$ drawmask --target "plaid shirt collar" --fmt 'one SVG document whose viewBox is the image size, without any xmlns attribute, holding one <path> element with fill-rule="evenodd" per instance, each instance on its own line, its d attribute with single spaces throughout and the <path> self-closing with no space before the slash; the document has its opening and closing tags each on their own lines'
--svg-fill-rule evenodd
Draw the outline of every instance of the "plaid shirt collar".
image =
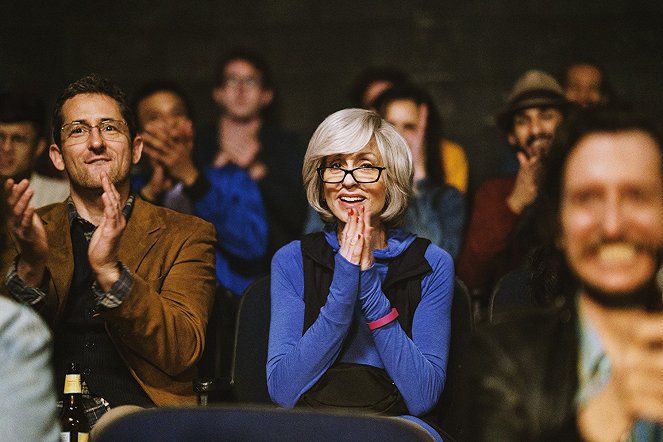
<svg viewBox="0 0 663 442">
<path fill-rule="evenodd" d="M 77 211 L 71 196 L 69 196 L 66 201 L 68 221 L 71 227 L 74 221 L 80 223 L 83 227 L 87 241 L 89 241 L 96 227 L 95 225 L 80 216 Z M 122 210 L 124 217 L 128 221 L 132 211 L 135 200 L 135 195 L 131 192 Z"/>
</svg>

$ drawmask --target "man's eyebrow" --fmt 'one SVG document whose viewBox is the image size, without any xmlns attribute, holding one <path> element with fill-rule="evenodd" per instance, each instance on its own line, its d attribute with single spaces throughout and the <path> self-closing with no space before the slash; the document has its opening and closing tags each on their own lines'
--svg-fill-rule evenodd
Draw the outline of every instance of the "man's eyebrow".
<svg viewBox="0 0 663 442">
<path fill-rule="evenodd" d="M 73 120 L 69 123 L 66 124 L 79 124 L 83 123 L 87 124 L 91 124 L 89 120 L 88 120 L 84 118 L 81 119 Z M 115 118 L 111 117 L 103 117 L 98 119 L 99 122 L 116 121 L 120 121 Z"/>
</svg>

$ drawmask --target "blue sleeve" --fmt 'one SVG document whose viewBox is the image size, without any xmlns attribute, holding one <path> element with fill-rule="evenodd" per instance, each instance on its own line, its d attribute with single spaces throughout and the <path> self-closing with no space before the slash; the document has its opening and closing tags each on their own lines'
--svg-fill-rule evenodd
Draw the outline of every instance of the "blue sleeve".
<svg viewBox="0 0 663 442">
<path fill-rule="evenodd" d="M 335 270 L 326 303 L 321 309 L 318 318 L 302 336 L 305 307 L 303 296 L 304 287 L 303 264 L 299 240 L 285 246 L 276 253 L 272 261 L 271 286 L 271 316 L 267 368 L 267 380 L 269 393 L 273 401 L 284 407 L 293 407 L 302 395 L 322 376 L 338 357 L 352 321 L 359 283 L 359 266 L 350 263 L 337 253 L 335 260 Z"/>
<path fill-rule="evenodd" d="M 258 185 L 252 181 L 246 171 L 239 168 L 229 166 L 221 169 L 213 168 L 207 168 L 204 173 L 210 184 L 210 188 L 200 199 L 196 200 L 193 204 L 195 214 L 213 224 L 216 230 L 218 246 L 232 255 L 247 260 L 253 260 L 258 259 L 265 255 L 267 248 L 267 222 L 264 206 Z"/>
<path fill-rule="evenodd" d="M 371 332 L 377 349 L 383 362 L 385 369 L 400 391 L 411 414 L 418 416 L 425 414 L 435 406 L 444 387 L 450 334 L 450 316 L 453 293 L 454 271 L 453 262 L 448 253 L 431 244 L 424 255 L 434 270 L 422 280 L 422 289 L 421 300 L 414 314 L 411 340 L 396 320 Z M 389 301 L 381 289 L 381 283 L 376 270 L 374 266 L 360 274 L 360 302 L 364 316 L 369 323 L 387 314 L 391 309 Z"/>
</svg>

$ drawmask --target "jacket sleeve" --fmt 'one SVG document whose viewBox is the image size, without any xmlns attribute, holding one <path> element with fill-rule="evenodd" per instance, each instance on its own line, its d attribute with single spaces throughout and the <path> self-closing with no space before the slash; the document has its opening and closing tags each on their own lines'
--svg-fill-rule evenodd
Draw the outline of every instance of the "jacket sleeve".
<svg viewBox="0 0 663 442">
<path fill-rule="evenodd" d="M 467 359 L 466 385 L 469 390 L 465 396 L 468 402 L 465 426 L 470 433 L 470 439 L 477 442 L 499 440 L 528 440 L 526 430 L 526 412 L 523 408 L 522 395 L 517 374 L 518 370 L 515 363 L 504 352 L 500 345 L 486 329 L 473 336 L 469 349 L 466 353 Z"/>
<path fill-rule="evenodd" d="M 276 253 L 272 262 L 271 295 L 271 319 L 267 368 L 268 390 L 273 401 L 282 406 L 293 407 L 302 395 L 322 376 L 338 357 L 352 320 L 359 280 L 359 266 L 350 263 L 337 253 L 335 260 L 335 270 L 326 304 L 321 308 L 319 316 L 307 331 L 302 335 L 305 307 L 303 296 L 303 266 L 299 240 L 285 246 Z"/>
<path fill-rule="evenodd" d="M 212 304 L 216 281 L 214 263 L 214 232 L 211 224 L 189 216 L 187 230 L 180 228 L 161 237 L 155 251 L 151 252 L 133 275 L 133 284 L 128 294 L 120 306 L 102 311 L 100 315 L 106 322 L 111 337 L 133 351 L 134 355 L 145 360 L 170 376 L 176 376 L 194 365 L 202 353 L 208 316 Z"/>
<path fill-rule="evenodd" d="M 574 404 L 575 384 L 567 375 L 572 372 L 575 377 L 576 369 L 575 360 L 568 355 L 569 349 L 564 337 L 557 334 L 550 334 L 544 320 L 536 318 L 528 328 L 520 328 L 516 322 L 508 322 L 490 327 L 482 327 L 473 335 L 466 355 L 463 383 L 465 394 L 461 405 L 467 439 L 478 442 L 500 440 L 517 441 L 581 441 L 576 419 L 576 408 Z M 541 341 L 537 337 L 551 335 Z"/>
<path fill-rule="evenodd" d="M 221 169 L 205 169 L 205 175 L 209 183 L 209 188 L 205 194 L 193 202 L 194 213 L 213 224 L 216 230 L 218 244 L 220 248 L 234 256 L 247 260 L 259 259 L 265 255 L 267 248 L 267 220 L 260 191 L 258 185 L 250 179 L 246 171 L 231 166 Z"/>
<path fill-rule="evenodd" d="M 52 339 L 48 328 L 30 308 L 0 297 L 0 353 L 3 359 L 0 368 L 0 427 L 9 439 L 52 441 L 58 440 L 59 428 L 56 405 L 56 397 L 53 384 L 52 361 Z"/>
<path fill-rule="evenodd" d="M 423 278 L 421 300 L 413 317 L 412 340 L 404 332 L 397 320 L 372 331 L 372 335 L 386 371 L 399 389 L 411 414 L 420 416 L 431 410 L 437 403 L 445 383 L 450 333 L 450 316 L 453 293 L 454 267 L 451 257 L 445 252 L 432 245 L 427 250 L 425 257 L 433 269 L 432 273 Z M 391 308 L 389 301 L 383 292 L 375 267 L 362 272 L 360 279 L 360 302 L 365 318 L 369 323 L 387 314 Z"/>
<path fill-rule="evenodd" d="M 520 217 L 511 211 L 506 202 L 506 198 L 511 191 L 512 187 L 505 184 L 503 180 L 485 182 L 476 193 L 471 217 L 464 245 L 458 260 L 458 276 L 472 289 L 482 289 L 497 281 L 492 281 L 496 265 L 501 255 L 510 245 Z"/>
</svg>

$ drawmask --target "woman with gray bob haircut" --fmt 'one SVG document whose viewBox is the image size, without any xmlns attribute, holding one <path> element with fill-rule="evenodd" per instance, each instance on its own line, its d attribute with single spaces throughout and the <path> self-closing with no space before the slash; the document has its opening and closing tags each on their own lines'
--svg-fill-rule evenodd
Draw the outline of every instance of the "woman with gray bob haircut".
<svg viewBox="0 0 663 442">
<path fill-rule="evenodd" d="M 281 248 L 272 259 L 270 336 L 267 368 L 268 388 L 273 401 L 284 407 L 336 408 L 406 418 L 422 426 L 437 439 L 441 441 L 433 413 L 445 383 L 450 331 L 450 316 L 454 270 L 450 255 L 428 241 L 398 228 L 412 191 L 413 168 L 409 147 L 394 128 L 372 111 L 346 108 L 327 117 L 313 134 L 304 159 L 303 178 L 309 202 L 327 222 L 323 231 L 310 234 Z"/>
<path fill-rule="evenodd" d="M 328 116 L 314 133 L 310 141 L 304 158 L 303 179 L 309 204 L 317 211 L 325 222 L 333 222 L 334 216 L 326 205 L 323 192 L 323 183 L 319 178 L 317 170 L 329 155 L 344 153 L 354 153 L 363 149 L 373 138 L 386 168 L 384 178 L 386 189 L 386 198 L 385 211 L 380 216 L 382 222 L 391 226 L 397 226 L 401 222 L 413 191 L 413 172 L 411 152 L 405 141 L 392 125 L 388 124 L 376 113 L 361 109 L 345 109 Z"/>
</svg>

